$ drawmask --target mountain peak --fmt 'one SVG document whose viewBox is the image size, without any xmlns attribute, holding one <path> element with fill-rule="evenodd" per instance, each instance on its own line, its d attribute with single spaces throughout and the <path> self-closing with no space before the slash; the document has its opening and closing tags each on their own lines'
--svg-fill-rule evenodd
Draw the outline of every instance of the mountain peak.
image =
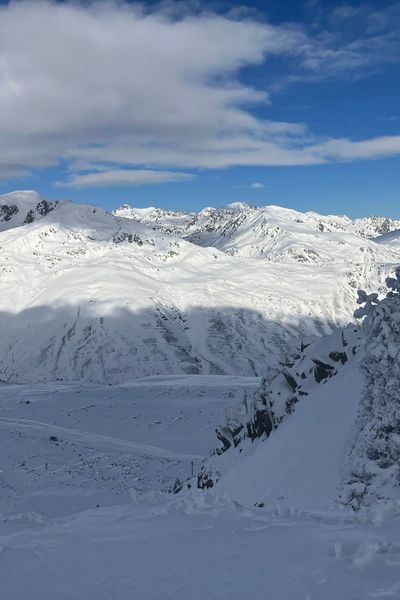
<svg viewBox="0 0 400 600">
<path fill-rule="evenodd" d="M 0 205 L 8 205 L 13 204 L 21 208 L 26 205 L 30 206 L 42 200 L 42 196 L 37 192 L 33 190 L 19 190 L 0 195 Z"/>
<path fill-rule="evenodd" d="M 25 225 L 45 216 L 58 205 L 58 201 L 50 202 L 45 199 L 35 191 L 31 190 L 21 190 L 2 195 L 0 197 L 0 231 L 4 231 L 8 229 Z"/>
</svg>

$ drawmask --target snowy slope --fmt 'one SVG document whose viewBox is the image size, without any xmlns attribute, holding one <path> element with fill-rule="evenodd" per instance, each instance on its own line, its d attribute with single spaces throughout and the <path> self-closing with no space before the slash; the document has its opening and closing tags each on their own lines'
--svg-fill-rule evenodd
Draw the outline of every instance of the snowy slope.
<svg viewBox="0 0 400 600">
<path fill-rule="evenodd" d="M 40 196 L 37 192 L 28 190 L 9 193 L 10 194 L 0 195 L 0 232 L 11 228 L 16 227 L 30 223 L 47 215 L 50 211 L 54 209 L 58 202 L 49 202 Z"/>
<path fill-rule="evenodd" d="M 400 255 L 397 251 L 350 234 L 310 234 L 308 225 L 296 223 L 294 211 L 270 208 L 284 231 L 279 242 L 273 242 L 270 260 L 264 261 L 241 255 L 231 256 L 213 247 L 206 247 L 151 229 L 135 220 L 113 215 L 99 208 L 63 201 L 42 217 L 0 233 L 0 323 L 2 334 L 0 349 L 0 379 L 8 381 L 81 380 L 116 383 L 147 375 L 184 373 L 211 374 L 260 375 L 305 334 L 322 334 L 351 319 L 357 288 L 377 289 Z M 313 245 L 313 260 L 292 257 L 292 248 L 305 248 L 306 244 Z M 253 209 L 235 205 L 223 210 L 232 218 Z M 243 233 L 251 243 L 250 228 Z"/>
<path fill-rule="evenodd" d="M 112 387 L 54 384 L 35 386 L 0 385 L 2 461 L 0 507 L 0 570 L 2 597 L 9 599 L 67 600 L 76 599 L 99 600 L 139 598 L 143 600 L 209 600 L 255 598 L 332 600 L 398 597 L 400 591 L 399 570 L 399 514 L 371 511 L 361 517 L 344 508 L 319 509 L 329 499 L 341 452 L 343 435 L 336 442 L 328 416 L 338 423 L 339 418 L 328 404 L 334 402 L 350 416 L 343 399 L 330 395 L 330 402 L 323 399 L 320 412 L 315 404 L 321 423 L 313 418 L 309 428 L 321 425 L 328 439 L 309 429 L 294 442 L 282 429 L 286 448 L 270 439 L 258 445 L 273 443 L 280 468 L 264 457 L 280 478 L 272 491 L 260 489 L 269 505 L 245 508 L 227 498 L 219 498 L 215 491 L 191 490 L 188 494 L 164 494 L 174 478 L 190 471 L 192 458 L 207 452 L 214 424 L 245 390 L 251 395 L 257 380 L 185 376 L 136 381 L 133 385 Z M 323 458 L 334 473 L 326 486 L 329 469 L 320 483 L 296 456 L 298 452 L 319 465 Z M 303 470 L 306 478 L 299 491 L 283 473 L 293 476 L 298 484 Z M 292 424 L 306 420 L 299 407 L 290 418 Z M 273 506 L 274 497 L 283 488 L 288 496 Z M 315 503 L 309 510 L 298 508 L 313 496 Z M 326 452 L 327 442 L 338 450 L 332 458 Z M 336 377 L 344 384 L 347 365 Z M 249 483 L 247 471 L 241 474 L 244 483 Z M 293 425 L 293 432 L 304 433 Z M 294 498 L 298 506 L 288 504 Z"/>
<path fill-rule="evenodd" d="M 362 261 L 375 250 L 365 238 L 374 237 L 400 227 L 400 222 L 384 217 L 374 217 L 353 220 L 344 216 L 323 216 L 313 212 L 302 213 L 297 211 L 276 206 L 252 207 L 244 203 L 234 203 L 219 209 L 207 208 L 197 213 L 176 213 L 153 208 L 139 209 L 124 205 L 115 211 L 116 215 L 132 218 L 157 230 L 183 237 L 201 246 L 211 246 L 229 254 L 285 262 L 323 263 L 334 262 L 344 256 L 344 261 Z"/>
<path fill-rule="evenodd" d="M 205 462 L 200 472 L 202 476 L 198 481 L 202 485 L 204 481 L 211 480 L 217 495 L 225 495 L 247 507 L 260 506 L 296 507 L 302 510 L 325 509 L 338 504 L 343 486 L 344 471 L 353 438 L 359 403 L 363 387 L 363 379 L 359 365 L 358 349 L 361 333 L 350 325 L 343 330 L 338 330 L 329 336 L 304 342 L 298 354 L 277 369 L 270 369 L 258 393 L 243 399 L 236 409 L 231 409 L 225 426 L 218 429 L 231 443 L 230 447 L 220 448 L 216 454 Z"/>
<path fill-rule="evenodd" d="M 207 229 L 188 235 L 191 241 L 203 246 L 213 246 L 227 253 L 288 263 L 296 262 L 322 264 L 344 261 L 351 263 L 367 261 L 376 251 L 372 244 L 349 231 L 343 231 L 339 228 L 331 227 L 322 224 L 322 219 L 279 207 L 271 206 L 260 209 L 238 210 L 221 226 L 211 232 Z"/>
<path fill-rule="evenodd" d="M 193 600 L 258 598 L 327 600 L 396 597 L 400 594 L 399 563 L 399 515 L 374 506 L 361 516 L 338 504 L 363 382 L 358 363 L 359 331 L 352 325 L 325 338 L 305 335 L 320 334 L 351 319 L 358 285 L 376 289 L 399 255 L 384 244 L 367 243 L 372 252 L 367 262 L 348 249 L 325 264 L 286 262 L 228 255 L 214 248 L 205 248 L 93 207 L 61 203 L 41 218 L 1 233 L 1 378 L 22 382 L 64 378 L 116 383 L 140 375 L 159 374 L 116 386 L 58 382 L 22 385 L 0 383 L 0 578 L 4 598 L 117 600 Z M 238 433 L 239 445 L 203 462 L 217 480 L 210 491 L 197 489 L 195 474 L 215 443 L 215 430 L 220 423 L 235 424 L 245 425 Z M 253 422 L 266 391 L 276 427 L 269 437 L 244 435 L 248 421 Z M 188 477 L 193 487 L 175 495 L 165 492 Z M 244 373 L 247 377 L 221 376 L 225 373 Z M 265 375 L 264 382 L 253 376 L 256 372 Z"/>
<path fill-rule="evenodd" d="M 400 228 L 395 230 L 391 231 L 375 238 L 374 239 L 375 242 L 383 245 L 390 248 L 398 251 L 400 247 Z"/>
<path fill-rule="evenodd" d="M 302 509 L 325 508 L 334 505 L 338 498 L 343 475 L 342 470 L 351 440 L 362 387 L 361 373 L 350 366 L 344 369 L 338 376 L 319 388 L 306 399 L 300 402 L 293 415 L 287 418 L 268 440 L 260 443 L 254 448 L 247 444 L 247 453 L 238 460 L 220 481 L 217 487 L 220 494 L 226 493 L 232 498 L 247 506 L 253 506 L 257 503 L 263 503 L 268 506 L 282 505 L 298 507 Z"/>
<path fill-rule="evenodd" d="M 0 515 L 11 515 L 35 511 L 45 518 L 64 515 L 100 506 L 131 502 L 131 488 L 141 493 L 153 490 L 171 490 L 175 479 L 190 476 L 192 460 L 197 466 L 213 444 L 215 423 L 225 418 L 226 410 L 239 400 L 244 390 L 254 391 L 259 384 L 259 379 L 251 378 L 188 376 L 175 376 L 139 379 L 132 383 L 115 387 L 106 386 L 54 383 L 39 385 L 18 385 L 0 384 L 0 451 L 3 458 L 0 473 L 1 490 L 0 499 Z"/>
<path fill-rule="evenodd" d="M 169 502 L 143 502 L 138 505 L 97 508 L 61 519 L 44 519 L 37 515 L 21 514 L 12 521 L 5 520 L 4 526 L 14 526 L 14 532 L 0 535 L 2 558 L 0 569 L 4 597 L 10 600 L 25 598 L 52 600 L 56 597 L 60 600 L 107 600 L 111 597 L 120 600 L 136 598 L 143 600 L 237 600 L 262 598 L 266 600 L 365 600 L 369 598 L 398 598 L 400 590 L 398 567 L 400 555 L 400 530 L 398 518 L 385 518 L 383 522 L 359 521 L 352 515 L 340 513 L 272 513 L 258 509 L 241 511 L 231 505 L 197 500 L 184 502 L 176 499 Z"/>
</svg>

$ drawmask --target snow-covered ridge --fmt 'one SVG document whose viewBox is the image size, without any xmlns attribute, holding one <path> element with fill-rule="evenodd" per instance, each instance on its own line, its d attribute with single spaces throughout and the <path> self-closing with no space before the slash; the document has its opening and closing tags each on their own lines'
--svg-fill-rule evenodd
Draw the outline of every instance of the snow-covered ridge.
<svg viewBox="0 0 400 600">
<path fill-rule="evenodd" d="M 246 506 L 294 506 L 304 509 L 329 507 L 338 502 L 343 483 L 343 466 L 346 462 L 362 390 L 359 349 L 363 334 L 353 324 L 321 338 L 311 338 L 302 340 L 296 353 L 274 368 L 267 371 L 258 391 L 252 394 L 244 392 L 241 402 L 229 411 L 227 421 L 215 431 L 221 442 L 214 455 L 205 461 L 196 481 L 187 483 L 214 490 L 218 494 L 224 494 Z"/>
<path fill-rule="evenodd" d="M 398 249 L 400 246 L 400 228 L 384 234 L 373 239 L 375 242 L 394 249 Z"/>
<path fill-rule="evenodd" d="M 30 223 L 45 216 L 57 206 L 58 202 L 49 202 L 34 191 L 22 191 L 14 192 L 0 196 L 0 232 L 11 228 L 16 227 Z"/>
<path fill-rule="evenodd" d="M 358 288 L 379 289 L 399 257 L 399 251 L 343 231 L 319 232 L 310 229 L 309 217 L 276 206 L 263 209 L 234 205 L 219 209 L 205 209 L 195 218 L 204 220 L 201 233 L 179 236 L 172 229 L 172 219 L 187 230 L 195 216 L 170 212 L 168 228 L 161 212 L 152 208 L 160 217 L 161 227 L 149 226 L 148 219 L 133 219 L 92 206 L 63 201 L 31 221 L 7 221 L 7 230 L 0 233 L 0 321 L 2 336 L 0 347 L 0 379 L 11 381 L 77 380 L 117 383 L 148 375 L 186 374 L 209 374 L 262 375 L 267 365 L 272 365 L 303 335 L 329 333 L 333 327 L 347 323 L 351 318 Z M 7 196 L 8 207 L 19 202 L 30 210 L 44 200 L 29 193 Z M 254 245 L 264 252 L 260 261 L 251 249 Z M 266 224 L 260 223 L 260 209 Z"/>
<path fill-rule="evenodd" d="M 187 239 L 197 245 L 214 247 L 228 254 L 285 262 L 296 262 L 324 264 L 339 260 L 364 261 L 364 255 L 373 252 L 367 238 L 372 238 L 400 227 L 400 222 L 384 217 L 373 217 L 353 220 L 345 216 L 323 216 L 313 212 L 302 213 L 297 211 L 276 206 L 253 207 L 243 203 L 234 203 L 221 208 L 207 208 L 197 213 L 174 212 L 151 208 L 147 209 L 130 208 L 127 204 L 116 210 L 114 214 L 137 220 L 159 231 Z"/>
</svg>

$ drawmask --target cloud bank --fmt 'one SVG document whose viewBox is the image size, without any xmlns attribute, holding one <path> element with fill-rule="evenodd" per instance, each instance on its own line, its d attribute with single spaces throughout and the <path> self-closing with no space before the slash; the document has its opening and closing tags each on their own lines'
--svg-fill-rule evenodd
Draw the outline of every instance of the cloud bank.
<svg viewBox="0 0 400 600">
<path fill-rule="evenodd" d="M 41 168 L 63 164 L 72 172 L 63 184 L 68 186 L 135 185 L 165 181 L 187 181 L 191 176 L 181 169 L 223 168 L 240 165 L 274 166 L 281 165 L 313 165 L 327 162 L 377 158 L 400 154 L 400 135 L 357 141 L 346 139 L 318 139 L 301 123 L 276 122 L 260 118 L 253 109 L 271 102 L 269 91 L 244 84 L 241 75 L 243 67 L 262 65 L 273 55 L 296 65 L 298 77 L 335 75 L 393 59 L 398 51 L 398 43 L 390 30 L 379 28 L 364 38 L 343 42 L 333 36 L 319 34 L 313 37 L 300 27 L 274 25 L 248 18 L 197 13 L 178 17 L 159 7 L 147 12 L 142 6 L 122 2 L 68 3 L 24 0 L 0 6 L 0 178 L 6 179 Z M 336 19 L 349 18 L 343 11 Z"/>
<path fill-rule="evenodd" d="M 194 175 L 189 173 L 183 173 L 175 171 L 147 170 L 141 169 L 127 170 L 129 169 L 111 169 L 106 171 L 93 172 L 85 174 L 72 174 L 66 181 L 60 182 L 56 182 L 56 187 L 99 187 L 122 186 L 138 186 L 152 184 L 160 184 L 170 182 L 174 182 L 185 181 L 193 179 Z"/>
</svg>

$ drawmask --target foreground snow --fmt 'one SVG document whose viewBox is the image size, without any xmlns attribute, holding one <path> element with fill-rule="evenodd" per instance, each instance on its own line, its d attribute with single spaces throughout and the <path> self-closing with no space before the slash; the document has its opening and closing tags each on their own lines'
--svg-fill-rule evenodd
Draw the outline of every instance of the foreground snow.
<svg viewBox="0 0 400 600">
<path fill-rule="evenodd" d="M 187 498 L 150 502 L 149 497 L 129 505 L 95 509 L 60 519 L 43 519 L 33 514 L 18 515 L 13 520 L 3 519 L 2 528 L 12 530 L 0 536 L 0 569 L 2 593 L 8 600 L 27 598 L 34 600 L 99 600 L 139 598 L 143 600 L 187 600 L 262 598 L 278 600 L 324 600 L 380 598 L 398 598 L 400 593 L 400 520 L 381 517 L 372 521 L 361 521 L 346 513 L 310 513 L 293 510 L 244 510 L 227 502 L 219 501 L 203 494 Z"/>
<path fill-rule="evenodd" d="M 0 447 L 2 458 L 0 506 L 0 567 L 1 595 L 8 600 L 110 600 L 188 600 L 262 598 L 277 600 L 326 600 L 398 597 L 400 593 L 400 515 L 376 507 L 368 513 L 356 514 L 331 502 L 339 475 L 337 466 L 349 429 L 356 397 L 343 394 L 340 385 L 351 375 L 346 365 L 338 375 L 320 386 L 327 391 L 326 397 L 307 397 L 275 432 L 277 436 L 255 445 L 249 456 L 256 456 L 264 448 L 261 477 L 278 476 L 271 492 L 254 487 L 257 461 L 237 461 L 231 479 L 243 485 L 228 485 L 228 479 L 207 493 L 193 488 L 176 495 L 167 493 L 176 477 L 186 478 L 215 443 L 214 429 L 241 400 L 245 391 L 249 398 L 259 386 L 258 378 L 183 376 L 146 378 L 121 386 L 89 386 L 80 384 L 0 385 Z M 240 497 L 249 476 L 249 497 Z M 255 507 L 253 500 L 262 496 L 265 506 Z M 326 460 L 324 486 L 320 480 Z M 346 427 L 340 432 L 335 428 L 346 421 Z M 340 396 L 333 394 L 336 379 Z M 305 469 L 306 459 L 315 465 L 314 475 L 311 464 Z"/>
</svg>

